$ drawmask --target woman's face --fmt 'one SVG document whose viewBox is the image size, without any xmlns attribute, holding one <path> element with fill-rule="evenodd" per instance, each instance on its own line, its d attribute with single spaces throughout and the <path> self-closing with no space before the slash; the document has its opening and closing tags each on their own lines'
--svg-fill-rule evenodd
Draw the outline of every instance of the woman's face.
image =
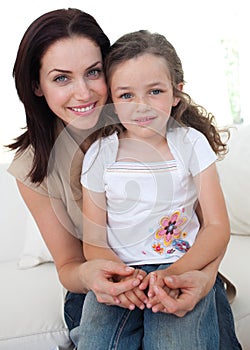
<svg viewBox="0 0 250 350">
<path fill-rule="evenodd" d="M 95 43 L 86 37 L 76 36 L 69 38 L 65 38 L 56 42 L 50 46 L 41 59 L 40 80 L 38 87 L 34 90 L 37 96 L 44 96 L 50 109 L 62 120 L 66 123 L 81 129 L 91 129 L 97 122 L 100 114 L 101 108 L 105 103 L 107 98 L 107 89 L 103 71 L 102 57 L 100 49 Z"/>
</svg>

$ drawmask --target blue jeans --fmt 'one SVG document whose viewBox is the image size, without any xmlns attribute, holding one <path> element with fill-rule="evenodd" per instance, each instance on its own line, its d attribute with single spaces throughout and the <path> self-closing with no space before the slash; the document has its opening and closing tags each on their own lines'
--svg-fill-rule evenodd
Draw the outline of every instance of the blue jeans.
<svg viewBox="0 0 250 350">
<path fill-rule="evenodd" d="M 217 310 L 218 321 L 219 325 L 220 337 L 220 343 L 219 350 L 238 350 L 242 349 L 239 343 L 235 334 L 234 323 L 232 312 L 226 296 L 226 293 L 222 282 L 218 276 L 214 287 Z M 74 340 L 75 334 L 80 334 L 81 326 L 79 326 L 82 312 L 82 308 L 85 297 L 85 294 L 77 294 L 68 292 L 66 297 L 65 304 L 65 319 L 70 331 L 70 334 Z M 140 321 L 140 313 L 137 309 L 136 312 L 133 316 L 137 322 Z M 123 312 L 132 313 L 127 310 L 121 309 Z M 132 342 L 132 338 L 130 336 L 129 346 Z M 137 349 L 139 349 L 142 343 L 139 343 Z M 188 349 L 185 345 L 183 349 Z M 180 323 L 181 328 L 183 323 Z M 102 345 L 106 344 L 103 341 Z M 128 346 L 126 350 L 130 349 Z M 195 328 L 198 326 L 196 324 Z M 110 342 L 110 339 L 107 341 Z M 86 324 L 88 325 L 88 321 Z M 102 350 L 104 349 L 102 346 Z M 154 315 L 153 313 L 150 314 Z"/>
</svg>

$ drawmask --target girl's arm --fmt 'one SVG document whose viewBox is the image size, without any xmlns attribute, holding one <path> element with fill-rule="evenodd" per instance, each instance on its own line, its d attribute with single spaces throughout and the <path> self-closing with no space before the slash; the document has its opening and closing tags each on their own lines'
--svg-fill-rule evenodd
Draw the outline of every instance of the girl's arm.
<svg viewBox="0 0 250 350">
<path fill-rule="evenodd" d="M 84 236 L 83 249 L 85 257 L 88 261 L 92 261 L 92 259 L 100 258 L 116 262 L 123 263 L 120 259 L 109 246 L 107 240 L 107 221 L 106 198 L 105 193 L 101 193 L 90 191 L 83 186 L 83 226 Z M 116 299 L 119 304 L 131 303 L 128 306 L 132 311 L 136 306 L 142 310 L 147 299 L 145 292 L 136 287 L 123 293 Z M 131 277 L 137 277 L 141 280 L 146 276 L 145 272 L 135 269 L 133 276 L 125 277 L 125 279 L 131 279 Z M 115 276 L 115 280 L 121 281 L 121 276 Z"/>
<path fill-rule="evenodd" d="M 169 268 L 167 273 L 179 274 L 193 270 L 201 270 L 213 261 L 224 254 L 226 248 L 230 238 L 230 226 L 223 194 L 220 184 L 215 164 L 213 164 L 196 176 L 195 180 L 198 194 L 198 198 L 202 215 L 202 224 L 199 232 L 193 245 L 185 255 L 184 255 Z"/>
<path fill-rule="evenodd" d="M 169 267 L 167 269 L 151 273 L 147 280 L 141 284 L 141 288 L 144 288 L 148 281 L 150 286 L 148 294 L 151 299 L 146 307 L 152 307 L 154 312 L 167 310 L 178 315 L 185 314 L 187 310 L 186 307 L 190 301 L 196 303 L 199 298 L 196 301 L 189 293 L 189 288 L 185 289 L 185 285 L 179 287 L 182 293 L 177 299 L 178 303 L 172 302 L 167 296 L 163 300 L 163 295 L 168 294 L 163 289 L 165 284 L 170 289 L 177 287 L 173 284 L 167 284 L 165 278 L 168 276 L 176 275 L 185 278 L 187 272 L 193 278 L 196 270 L 202 272 L 197 276 L 208 278 L 207 286 L 202 287 L 202 293 L 206 295 L 207 289 L 211 288 L 215 280 L 221 260 L 224 255 L 230 236 L 230 227 L 226 207 L 215 164 L 213 164 L 202 172 L 195 178 L 198 194 L 199 205 L 198 210 L 198 216 L 200 220 L 201 228 L 192 247 L 178 260 Z M 197 286 L 193 283 L 191 287 L 197 294 Z M 167 307 L 167 303 L 171 301 L 172 306 Z M 157 294 L 157 286 L 161 292 Z M 183 281 L 181 277 L 180 281 L 181 285 Z"/>
<path fill-rule="evenodd" d="M 100 258 L 113 261 L 122 262 L 120 259 L 109 246 L 107 240 L 107 218 L 106 201 L 106 197 L 104 192 L 94 192 L 89 190 L 83 186 L 82 188 L 83 194 L 83 226 L 84 236 L 83 247 L 84 255 L 87 260 L 97 259 Z"/>
</svg>

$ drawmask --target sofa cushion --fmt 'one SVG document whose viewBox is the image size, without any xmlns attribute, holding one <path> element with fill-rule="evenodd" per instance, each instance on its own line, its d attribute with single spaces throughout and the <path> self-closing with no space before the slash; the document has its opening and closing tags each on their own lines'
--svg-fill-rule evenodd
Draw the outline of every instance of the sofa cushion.
<svg viewBox="0 0 250 350">
<path fill-rule="evenodd" d="M 250 249 L 250 237 L 237 235 L 232 235 L 229 243 L 228 248 L 220 268 L 220 272 L 228 278 L 236 287 L 236 296 L 231 305 L 234 315 L 236 327 L 236 332 L 239 339 L 244 350 L 250 350 L 249 323 L 250 325 L 250 305 L 249 301 L 250 285 L 249 255 Z"/>
<path fill-rule="evenodd" d="M 250 163 L 249 165 L 250 157 L 250 145 L 249 141 L 250 135 L 250 125 L 244 125 L 232 130 L 232 134 L 229 143 L 229 152 L 222 161 L 217 162 L 217 166 L 226 202 L 230 220 L 231 228 L 231 233 L 239 235 L 246 235 L 250 236 Z"/>
<path fill-rule="evenodd" d="M 0 317 L 0 350 L 50 350 L 58 345 L 61 349 L 68 350 L 73 348 L 68 336 L 68 330 L 63 320 L 64 290 L 58 280 L 56 269 L 53 263 L 48 263 L 32 268 L 25 270 L 21 270 L 17 268 L 17 262 L 2 262 L 0 265 L 1 287 L 0 309 L 2 317 Z"/>
<path fill-rule="evenodd" d="M 0 245 L 0 261 L 9 261 L 15 259 L 20 254 L 23 244 L 24 240 L 25 222 L 28 211 L 18 191 L 16 183 L 14 177 L 10 175 L 7 171 L 8 164 L 0 163 L 0 189 L 1 199 L 0 222 L 1 222 L 0 237 L 1 244 Z"/>
<path fill-rule="evenodd" d="M 0 237 L 1 241 L 0 250 L 0 261 L 8 261 L 15 260 L 19 256 L 19 268 L 26 268 L 33 267 L 42 263 L 52 261 L 52 258 L 44 242 L 32 216 L 26 206 L 18 190 L 15 178 L 8 173 L 7 169 L 10 164 L 0 163 L 0 183 L 1 203 L 4 203 L 4 210 L 0 210 L 0 220 L 2 229 L 0 231 Z"/>
<path fill-rule="evenodd" d="M 22 248 L 20 253 L 20 257 L 18 263 L 19 268 L 24 269 L 33 267 L 43 263 L 50 262 L 54 261 L 45 243 L 35 222 L 35 221 L 29 212 L 26 219 L 25 230 L 25 237 Z"/>
</svg>

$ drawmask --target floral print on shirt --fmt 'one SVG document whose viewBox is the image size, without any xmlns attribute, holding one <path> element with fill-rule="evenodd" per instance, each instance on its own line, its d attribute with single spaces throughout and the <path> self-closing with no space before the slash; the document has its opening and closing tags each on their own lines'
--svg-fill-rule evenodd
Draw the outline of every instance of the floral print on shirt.
<svg viewBox="0 0 250 350">
<path fill-rule="evenodd" d="M 170 216 L 164 216 L 160 221 L 160 228 L 155 231 L 154 237 L 157 241 L 151 246 L 156 253 L 161 254 L 165 253 L 169 254 L 173 254 L 177 250 L 182 252 L 186 252 L 190 247 L 188 241 L 181 239 L 187 236 L 187 233 L 182 231 L 182 226 L 187 220 L 186 216 L 181 216 L 181 211 L 177 210 Z M 167 247 L 167 249 L 163 247 Z"/>
</svg>

